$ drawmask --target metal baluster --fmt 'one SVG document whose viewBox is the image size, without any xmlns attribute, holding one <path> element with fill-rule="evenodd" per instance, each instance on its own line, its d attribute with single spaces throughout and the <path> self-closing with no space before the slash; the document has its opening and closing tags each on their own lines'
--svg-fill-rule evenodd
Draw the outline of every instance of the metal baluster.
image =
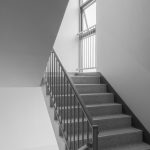
<svg viewBox="0 0 150 150">
<path fill-rule="evenodd" d="M 58 93 L 58 63 L 56 58 L 56 71 L 55 75 L 56 79 L 55 77 L 56 81 L 55 79 L 56 87 L 55 85 L 56 90 L 55 88 L 56 91 L 55 93 L 55 97 L 56 109 L 57 113 L 58 111 L 58 105 L 57 101 Z"/>
<path fill-rule="evenodd" d="M 80 121 L 79 123 L 80 119 L 80 108 L 79 101 L 77 106 L 78 108 L 77 107 L 78 110 L 78 114 L 77 112 L 78 116 L 78 120 L 77 118 L 78 122 L 78 126 L 77 124 L 78 128 L 78 137 L 77 135 L 78 141 L 78 149 L 80 145 L 79 140 L 80 128 L 80 123 L 79 125 Z"/>
<path fill-rule="evenodd" d="M 60 107 L 61 103 L 60 105 L 61 101 L 61 73 L 60 69 L 61 69 L 59 64 L 59 82 L 58 80 L 59 84 L 58 82 L 59 88 L 59 95 L 58 93 L 59 97 L 59 115 L 61 111 L 61 105 Z"/>
<path fill-rule="evenodd" d="M 61 122 L 62 124 L 62 119 L 63 115 L 62 113 L 62 109 L 63 105 L 62 107 L 64 98 L 62 95 L 63 95 L 63 73 L 61 68 Z"/>
<path fill-rule="evenodd" d="M 55 92 L 56 94 L 55 87 L 55 70 L 56 72 L 55 68 L 56 70 L 55 65 L 55 55 L 54 58 L 54 86 L 53 84 L 54 88 L 54 105 L 55 103 Z"/>
<path fill-rule="evenodd" d="M 68 78 L 66 83 L 67 85 L 67 141 L 68 139 L 68 118 L 69 120 L 68 111 L 68 93 L 69 95 L 68 90 Z"/>
<path fill-rule="evenodd" d="M 87 143 L 89 143 L 89 123 L 87 119 Z"/>
<path fill-rule="evenodd" d="M 72 144 L 71 146 L 72 143 L 71 144 L 72 141 L 72 90 L 70 86 L 70 150 L 72 148 Z"/>
<path fill-rule="evenodd" d="M 95 125 L 93 127 L 93 150 L 98 150 L 98 127 L 99 126 Z"/>
<path fill-rule="evenodd" d="M 82 145 L 84 145 L 84 114 L 82 109 Z"/>
<path fill-rule="evenodd" d="M 73 104 L 74 110 L 74 118 L 73 116 L 74 122 L 74 150 L 75 150 L 75 115 L 76 111 L 75 113 L 75 108 L 76 98 L 74 94 L 74 106 Z"/>
<path fill-rule="evenodd" d="M 64 91 L 64 111 L 63 109 L 64 113 L 64 132 L 65 130 L 65 99 L 66 101 L 65 94 L 65 73 L 64 76 L 64 81 L 63 85 Z"/>
<path fill-rule="evenodd" d="M 52 99 L 54 96 L 54 54 L 52 52 Z"/>
<path fill-rule="evenodd" d="M 90 47 L 89 42 L 90 44 L 89 40 L 90 42 L 90 37 L 88 37 L 88 68 L 92 67 L 90 65 Z M 90 35 L 89 34 L 89 36 L 90 36 Z"/>
<path fill-rule="evenodd" d="M 51 94 L 51 76 L 52 78 L 51 73 L 51 64 L 52 66 L 51 61 L 51 57 L 52 59 L 51 55 L 52 56 L 50 52 L 50 67 L 49 65 L 50 71 L 50 96 Z"/>
</svg>

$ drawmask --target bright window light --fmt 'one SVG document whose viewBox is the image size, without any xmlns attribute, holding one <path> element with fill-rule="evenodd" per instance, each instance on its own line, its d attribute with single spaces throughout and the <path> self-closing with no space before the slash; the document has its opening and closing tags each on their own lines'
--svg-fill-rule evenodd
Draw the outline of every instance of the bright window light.
<svg viewBox="0 0 150 150">
<path fill-rule="evenodd" d="M 82 30 L 85 30 L 95 25 L 96 25 L 96 2 L 94 3 L 85 9 L 83 10 L 82 17 Z"/>
</svg>

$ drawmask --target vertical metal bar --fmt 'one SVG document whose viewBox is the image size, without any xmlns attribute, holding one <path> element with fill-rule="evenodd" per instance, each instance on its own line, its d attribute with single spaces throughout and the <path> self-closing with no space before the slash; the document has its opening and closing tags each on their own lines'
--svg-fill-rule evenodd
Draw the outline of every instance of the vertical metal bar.
<svg viewBox="0 0 150 150">
<path fill-rule="evenodd" d="M 54 88 L 54 104 L 55 102 L 55 91 L 56 93 L 55 88 L 55 68 L 56 70 L 55 65 L 55 55 L 54 58 L 54 86 L 53 84 Z"/>
<path fill-rule="evenodd" d="M 96 61 L 95 59 L 96 55 L 95 57 L 96 53 L 95 55 L 96 47 L 96 36 L 94 34 L 94 67 L 96 67 L 96 63 L 95 65 Z"/>
<path fill-rule="evenodd" d="M 91 61 L 91 53 L 90 42 L 91 36 L 89 36 L 89 68 L 91 68 L 91 63 L 90 65 Z"/>
<path fill-rule="evenodd" d="M 77 106 L 78 108 L 77 107 L 78 111 L 77 109 L 78 113 L 77 112 L 78 116 L 77 115 L 78 119 L 77 118 L 78 123 L 77 125 L 78 127 L 78 134 L 77 132 L 78 136 L 77 134 L 78 142 L 78 149 L 80 146 L 79 140 L 80 128 L 80 121 L 79 123 L 80 119 L 80 108 L 79 101 Z"/>
<path fill-rule="evenodd" d="M 54 54 L 52 52 L 52 99 L 54 95 Z"/>
<path fill-rule="evenodd" d="M 60 115 L 61 108 L 60 104 L 61 106 L 61 69 L 60 71 L 61 68 L 59 63 L 59 82 L 58 80 L 59 84 L 58 82 L 59 88 L 59 113 Z"/>
<path fill-rule="evenodd" d="M 76 113 L 75 108 L 76 98 L 74 94 L 74 106 L 73 104 L 74 110 L 74 118 L 73 116 L 74 120 L 74 128 L 73 126 L 74 130 L 74 150 L 75 150 L 75 141 L 76 143 L 75 138 L 75 117 Z"/>
<path fill-rule="evenodd" d="M 72 90 L 70 86 L 70 150 L 72 148 L 71 144 L 72 140 Z"/>
<path fill-rule="evenodd" d="M 90 56 L 91 58 L 90 53 L 90 34 L 88 37 L 88 68 L 90 68 Z"/>
<path fill-rule="evenodd" d="M 84 145 L 84 114 L 82 110 L 82 145 Z"/>
<path fill-rule="evenodd" d="M 87 119 L 87 143 L 89 143 L 89 123 Z"/>
<path fill-rule="evenodd" d="M 58 93 L 58 62 L 56 58 L 56 75 L 55 73 L 56 77 L 56 91 L 55 95 L 56 107 L 57 113 L 58 111 L 58 105 L 57 101 Z"/>
<path fill-rule="evenodd" d="M 95 125 L 93 127 L 93 150 L 98 150 L 98 127 L 99 126 Z"/>
<path fill-rule="evenodd" d="M 51 76 L 52 78 L 51 72 L 52 66 L 51 68 L 52 62 L 51 64 L 52 58 L 51 60 L 52 56 L 52 53 L 50 53 L 50 96 L 52 91 L 51 90 Z"/>
<path fill-rule="evenodd" d="M 64 74 L 64 81 L 63 85 L 64 91 L 64 109 L 63 107 L 64 111 L 63 109 L 64 113 L 64 132 L 65 130 L 65 100 L 66 102 L 65 93 L 65 79 L 66 81 L 65 76 L 65 72 Z"/>
<path fill-rule="evenodd" d="M 62 107 L 64 98 L 63 95 L 63 86 L 62 88 L 63 84 L 63 76 L 62 67 L 61 69 L 61 86 L 60 84 L 61 88 L 61 124 L 62 122 L 62 116 L 63 118 L 62 109 L 63 105 Z"/>
<path fill-rule="evenodd" d="M 67 141 L 68 139 L 68 122 L 69 118 L 68 113 L 68 93 L 69 95 L 68 91 L 69 93 L 68 88 L 69 88 L 68 85 L 68 78 L 67 80 L 67 84 L 66 82 L 67 86 Z"/>
</svg>

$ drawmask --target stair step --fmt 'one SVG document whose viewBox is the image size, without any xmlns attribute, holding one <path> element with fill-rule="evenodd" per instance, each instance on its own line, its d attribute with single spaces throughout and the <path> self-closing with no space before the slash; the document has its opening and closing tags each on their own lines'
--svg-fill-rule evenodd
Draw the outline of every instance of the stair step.
<svg viewBox="0 0 150 150">
<path fill-rule="evenodd" d="M 119 128 L 119 129 L 124 128 L 130 127 L 131 125 L 131 116 L 120 114 L 118 115 L 113 115 L 101 117 L 93 117 L 93 120 L 94 124 L 100 125 L 99 126 L 101 131 L 109 130 Z M 84 128 L 84 133 L 88 132 L 87 131 L 87 119 L 85 118 L 83 122 L 81 117 L 79 120 L 79 123 L 78 121 L 76 118 L 75 120 L 75 124 L 73 119 L 69 119 L 68 121 L 68 125 L 69 131 L 68 129 L 68 134 L 73 133 L 74 129 L 75 126 L 75 130 L 77 135 L 78 125 L 79 124 L 79 132 L 82 132 L 83 130 L 83 126 Z M 67 126 L 67 120 L 65 120 L 65 126 Z M 91 130 L 89 126 L 89 130 L 91 133 Z"/>
<path fill-rule="evenodd" d="M 122 112 L 122 105 L 117 103 L 109 103 L 105 104 L 101 104 L 91 105 L 87 105 L 87 108 L 90 113 L 93 117 L 98 116 L 103 116 L 117 114 L 121 114 Z"/>
<path fill-rule="evenodd" d="M 121 128 L 130 127 L 131 125 L 131 116 L 122 114 L 118 114 L 116 115 L 111 115 L 107 116 L 95 117 L 93 119 L 94 123 L 99 125 L 101 131 L 102 130 L 114 129 L 119 128 L 117 129 Z"/>
<path fill-rule="evenodd" d="M 111 93 L 90 93 L 88 94 L 80 94 L 80 95 L 83 99 L 85 104 L 96 104 L 109 103 L 113 103 L 114 101 L 114 95 Z"/>
<path fill-rule="evenodd" d="M 98 72 L 91 72 L 85 73 L 73 72 L 69 72 L 68 75 L 71 76 L 96 76 L 100 77 L 100 73 Z"/>
<path fill-rule="evenodd" d="M 109 103 L 113 103 L 114 101 L 114 95 L 111 93 L 94 93 L 90 94 L 80 94 L 80 95 L 82 98 L 83 102 L 87 105 L 102 104 Z M 73 103 L 74 102 L 70 103 L 72 99 L 73 101 L 73 96 L 75 95 L 72 95 L 72 98 L 69 94 L 67 98 L 67 96 L 68 95 L 57 95 L 56 98 L 56 102 L 59 107 L 62 103 L 62 106 L 65 106 L 63 105 L 67 106 L 67 100 L 68 98 L 68 105 L 70 106 L 72 104 L 73 106 Z M 64 104 L 64 100 L 65 98 L 65 102 Z"/>
<path fill-rule="evenodd" d="M 86 105 L 87 110 L 88 110 L 92 117 L 100 116 L 104 116 L 116 114 L 121 114 L 122 112 L 122 106 L 121 104 L 113 103 L 108 103 L 110 104 L 106 104 L 92 105 Z M 74 116 L 74 109 L 75 111 L 75 117 L 78 117 L 78 108 L 76 105 L 75 109 L 72 107 L 62 107 L 62 110 L 60 107 L 60 111 L 62 115 L 62 118 L 64 118 L 64 113 L 65 115 L 66 118 L 68 114 L 68 119 L 69 118 L 73 116 Z M 83 109 L 79 108 L 79 117 L 82 116 L 82 110 Z M 68 113 L 67 112 L 68 110 Z"/>
<path fill-rule="evenodd" d="M 106 91 L 106 85 L 104 84 L 75 84 L 75 86 L 77 90 L 80 94 L 93 93 L 105 93 Z"/>
<path fill-rule="evenodd" d="M 143 142 L 140 143 L 130 144 L 122 146 L 107 148 L 101 150 L 150 150 L 150 145 L 147 144 Z"/>
<path fill-rule="evenodd" d="M 106 149 L 110 147 L 116 147 L 121 145 L 122 146 L 129 145 L 137 143 L 141 143 L 142 141 L 142 131 L 135 128 L 133 128 L 129 127 L 131 128 L 118 129 L 114 130 L 102 131 L 99 133 L 98 139 L 99 149 L 105 150 Z M 69 141 L 67 142 L 72 144 L 70 145 L 73 145 L 75 140 L 75 144 L 77 148 L 78 138 L 78 136 L 76 135 L 74 140 L 73 136 L 71 141 Z M 79 142 L 80 143 L 79 145 L 81 146 L 85 144 L 82 144 L 82 136 L 80 132 L 79 138 Z M 84 137 L 84 141 L 86 144 L 87 140 L 87 134 L 85 134 Z M 90 141 L 91 139 L 91 133 L 90 135 Z"/>
<path fill-rule="evenodd" d="M 88 76 L 72 76 L 71 78 L 74 84 L 100 84 L 100 77 Z"/>
<path fill-rule="evenodd" d="M 118 145 L 133 144 L 138 142 L 142 142 L 142 131 L 138 129 L 134 128 L 127 128 L 123 129 L 119 129 L 107 131 L 101 132 L 99 134 L 99 147 L 104 148 L 111 147 L 120 146 Z"/>
</svg>

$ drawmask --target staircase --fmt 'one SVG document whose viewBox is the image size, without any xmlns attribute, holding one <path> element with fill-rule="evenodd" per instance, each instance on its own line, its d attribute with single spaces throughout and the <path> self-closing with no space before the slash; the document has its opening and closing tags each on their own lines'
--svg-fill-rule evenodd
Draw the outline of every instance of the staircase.
<svg viewBox="0 0 150 150">
<path fill-rule="evenodd" d="M 72 73 L 71 72 L 70 77 L 81 96 L 86 106 L 86 107 L 92 116 L 93 121 L 94 123 L 99 125 L 100 131 L 99 136 L 98 134 L 99 145 L 99 149 L 104 150 L 146 150 L 150 149 L 150 145 L 147 144 L 143 142 L 142 135 L 142 131 L 133 127 L 132 126 L 132 117 L 128 115 L 122 113 L 122 105 L 114 102 L 114 95 L 111 93 L 107 93 L 107 90 L 106 85 L 100 83 L 100 74 L 96 73 Z"/>
<path fill-rule="evenodd" d="M 101 78 L 99 73 L 67 73 L 63 67 L 58 57 L 54 51 L 52 51 L 50 56 L 49 67 L 48 72 L 46 77 L 47 83 L 46 81 L 47 92 L 50 96 L 51 107 L 54 107 L 55 111 L 55 119 L 57 119 L 59 123 L 60 129 L 60 135 L 65 139 L 66 149 L 71 150 L 120 150 L 150 150 L 150 145 L 143 142 L 143 134 L 142 130 L 132 127 L 132 116 L 127 115 L 122 113 L 122 105 L 114 102 L 114 94 L 107 92 L 107 84 L 101 84 Z"/>
</svg>

